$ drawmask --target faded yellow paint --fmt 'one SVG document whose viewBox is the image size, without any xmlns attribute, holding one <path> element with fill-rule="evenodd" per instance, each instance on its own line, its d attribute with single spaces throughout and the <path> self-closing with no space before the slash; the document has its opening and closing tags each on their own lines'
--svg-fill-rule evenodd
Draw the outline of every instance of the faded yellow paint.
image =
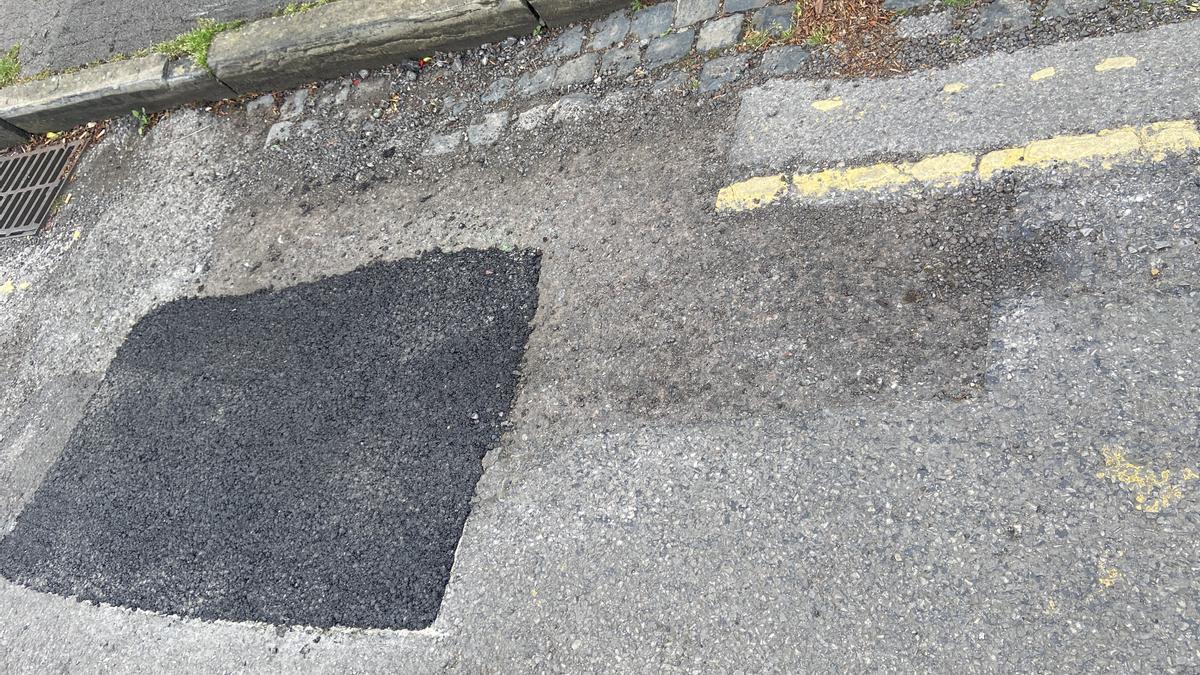
<svg viewBox="0 0 1200 675">
<path fill-rule="evenodd" d="M 1136 58 L 1128 56 L 1121 56 L 1107 58 L 1099 62 L 1095 67 L 1095 72 L 1106 72 L 1115 70 L 1126 69 L 1135 66 L 1138 62 Z"/>
<path fill-rule="evenodd" d="M 17 290 L 23 291 L 28 289 L 31 285 L 29 281 L 22 281 L 17 284 Z"/>
<path fill-rule="evenodd" d="M 1098 583 L 1104 588 L 1112 588 L 1120 578 L 1121 574 L 1117 568 L 1108 566 L 1102 561 L 1099 566 Z"/>
<path fill-rule="evenodd" d="M 1024 157 L 1024 148 L 1008 148 L 987 153 L 980 158 L 978 169 L 979 176 L 985 180 L 990 179 L 998 171 L 1011 169 L 1021 165 Z"/>
<path fill-rule="evenodd" d="M 844 105 L 843 99 L 839 96 L 828 99 L 816 100 L 811 104 L 813 108 L 823 112 L 829 111 L 840 107 Z"/>
<path fill-rule="evenodd" d="M 919 181 L 936 185 L 945 185 L 956 184 L 965 176 L 970 174 L 975 170 L 976 160 L 975 155 L 960 153 L 947 153 L 926 158 L 910 165 L 906 165 L 902 168 L 914 178 Z"/>
<path fill-rule="evenodd" d="M 1183 496 L 1185 488 L 1189 482 L 1200 479 L 1200 473 L 1191 468 L 1185 468 L 1179 471 L 1177 480 L 1172 480 L 1172 472 L 1166 469 L 1155 471 L 1149 470 L 1143 465 L 1136 464 L 1126 459 L 1123 448 L 1105 446 L 1101 450 L 1106 466 L 1096 474 L 1097 478 L 1106 479 L 1132 489 L 1134 493 L 1135 509 L 1149 513 L 1158 513 Z"/>
<path fill-rule="evenodd" d="M 718 211 L 742 211 L 756 208 L 773 202 L 779 199 L 787 190 L 787 182 L 785 176 L 779 175 L 756 177 L 748 179 L 724 188 L 718 193 L 716 207 Z"/>
<path fill-rule="evenodd" d="M 0 297 L 5 297 L 10 295 L 14 292 L 15 288 L 13 282 L 9 280 L 0 286 Z"/>
<path fill-rule="evenodd" d="M 904 173 L 897 165 L 886 163 L 845 169 L 831 169 L 810 174 L 800 174 L 793 177 L 793 185 L 798 195 L 812 198 L 821 197 L 833 191 L 871 190 L 899 186 L 914 180 L 912 176 Z"/>
<path fill-rule="evenodd" d="M 1156 123 L 1140 127 L 1122 127 L 1089 134 L 1058 136 L 1031 142 L 1026 145 L 995 150 L 978 157 L 968 153 L 948 153 L 927 157 L 913 163 L 884 163 L 855 167 L 831 169 L 793 176 L 791 195 L 801 198 L 817 198 L 836 192 L 896 189 L 914 182 L 937 186 L 955 184 L 973 174 L 982 180 L 989 180 L 999 171 L 1020 168 L 1036 168 L 1056 164 L 1109 167 L 1118 162 L 1161 161 L 1167 154 L 1178 154 L 1200 150 L 1200 130 L 1194 120 L 1179 120 Z M 784 176 L 777 175 L 749 179 L 721 190 L 717 198 L 717 210 L 743 210 L 757 208 L 789 194 Z"/>
<path fill-rule="evenodd" d="M 943 93 L 955 94 L 963 91 L 968 88 L 968 84 L 961 82 L 953 82 L 945 85 L 942 90 Z"/>
<path fill-rule="evenodd" d="M 81 230 L 79 229 L 74 229 L 76 230 L 72 231 L 71 236 L 72 240 L 79 240 L 81 236 Z"/>
<path fill-rule="evenodd" d="M 1145 151 L 1155 160 L 1160 160 L 1169 154 L 1181 154 L 1193 150 L 1200 149 L 1200 133 L 1195 122 L 1190 120 L 1154 123 L 1137 130 Z"/>
<path fill-rule="evenodd" d="M 1032 166 L 1041 166 L 1058 162 L 1084 164 L 1109 158 L 1136 154 L 1140 150 L 1141 142 L 1133 128 L 1126 127 L 1118 129 L 1101 131 L 1095 134 L 1088 134 L 1073 136 L 1060 136 L 1032 142 L 1025 147 L 1023 163 Z"/>
<path fill-rule="evenodd" d="M 1035 81 L 1040 81 L 1054 77 L 1057 73 L 1056 68 L 1052 67 L 1046 67 L 1035 72 L 1030 76 L 1030 80 Z"/>
</svg>

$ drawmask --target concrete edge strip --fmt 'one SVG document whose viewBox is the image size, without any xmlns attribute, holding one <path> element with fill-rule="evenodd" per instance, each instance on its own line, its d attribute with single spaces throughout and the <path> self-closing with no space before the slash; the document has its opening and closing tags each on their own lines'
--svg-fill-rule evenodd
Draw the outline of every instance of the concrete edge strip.
<svg viewBox="0 0 1200 675">
<path fill-rule="evenodd" d="M 543 22 L 553 26 L 601 15 L 624 5 L 624 0 L 437 0 L 415 3 L 398 3 L 393 0 L 340 0 L 294 16 L 265 18 L 218 35 L 209 49 L 209 71 L 186 60 L 172 61 L 158 53 L 0 89 L 0 148 L 23 144 L 28 136 L 67 129 L 139 110 L 157 112 L 190 103 L 218 100 L 260 91 L 284 89 L 436 52 L 463 49 L 531 30 Z"/>
<path fill-rule="evenodd" d="M 832 196 L 862 193 L 898 192 L 905 188 L 943 187 L 954 186 L 969 178 L 988 181 L 1001 171 L 1025 168 L 1043 168 L 1054 165 L 1109 168 L 1117 164 L 1142 164 L 1161 161 L 1170 155 L 1178 155 L 1200 149 L 1200 131 L 1194 119 L 1158 122 L 1138 127 L 1126 126 L 1080 135 L 1061 135 L 977 155 L 972 153 L 947 153 L 925 157 L 915 162 L 881 163 L 790 175 L 780 174 L 752 177 L 720 189 L 715 201 L 716 212 L 744 212 L 775 204 L 783 200 L 810 201 Z"/>
</svg>

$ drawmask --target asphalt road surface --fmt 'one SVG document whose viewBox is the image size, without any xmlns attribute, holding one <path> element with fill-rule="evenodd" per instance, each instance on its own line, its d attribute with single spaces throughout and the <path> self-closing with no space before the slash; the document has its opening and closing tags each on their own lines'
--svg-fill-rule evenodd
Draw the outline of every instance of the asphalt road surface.
<svg viewBox="0 0 1200 675">
<path fill-rule="evenodd" d="M 9 670 L 526 672 L 531 671 L 1198 671 L 1200 663 L 1200 102 L 1196 80 L 1200 25 L 1185 8 L 1070 5 L 1084 15 L 973 38 L 992 5 L 953 11 L 947 34 L 909 43 L 900 54 L 930 66 L 883 78 L 846 77 L 816 48 L 795 74 L 780 75 L 752 54 L 738 79 L 707 89 L 704 68 L 689 60 L 539 94 L 520 79 L 572 50 L 570 32 L 441 59 L 414 77 L 402 69 L 328 83 L 247 106 L 173 112 L 143 136 L 131 121 L 116 121 L 81 163 L 67 204 L 38 238 L 0 243 L 0 367 L 7 391 L 0 404 L 0 656 Z M 366 388 L 335 419 L 305 412 L 361 384 Z M 312 466 L 355 481 L 361 492 L 322 482 Z M 328 544 L 345 527 L 355 546 Z"/>
<path fill-rule="evenodd" d="M 48 69 L 56 71 L 140 50 L 195 28 L 198 19 L 207 18 L 219 21 L 257 18 L 268 15 L 287 3 L 276 0 L 6 0 L 0 7 L 0 49 L 6 50 L 15 45 L 21 45 L 20 58 L 24 73 L 33 74 Z"/>
</svg>

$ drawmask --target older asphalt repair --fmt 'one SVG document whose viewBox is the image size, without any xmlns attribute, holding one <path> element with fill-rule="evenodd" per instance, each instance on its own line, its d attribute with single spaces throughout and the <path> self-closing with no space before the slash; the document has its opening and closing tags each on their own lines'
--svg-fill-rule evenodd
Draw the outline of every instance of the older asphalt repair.
<svg viewBox="0 0 1200 675">
<path fill-rule="evenodd" d="M 242 296 L 177 300 L 150 313 L 134 327 L 66 450 L 0 547 L 0 573 L 31 587 L 95 601 L 191 616 L 288 624 L 421 628 L 435 619 L 484 456 L 496 444 L 513 397 L 520 361 L 535 309 L 540 262 L 537 253 L 470 250 L 452 255 L 429 254 L 277 291 Z"/>
</svg>

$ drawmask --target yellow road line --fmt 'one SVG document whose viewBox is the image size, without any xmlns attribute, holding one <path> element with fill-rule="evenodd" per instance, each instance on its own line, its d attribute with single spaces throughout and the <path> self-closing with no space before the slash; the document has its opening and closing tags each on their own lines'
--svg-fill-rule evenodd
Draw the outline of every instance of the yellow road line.
<svg viewBox="0 0 1200 675">
<path fill-rule="evenodd" d="M 880 163 L 854 167 L 830 169 L 788 177 L 782 174 L 751 178 L 728 186 L 717 193 L 716 211 L 731 212 L 752 210 L 785 199 L 815 199 L 834 193 L 897 191 L 907 186 L 951 186 L 971 177 L 987 181 L 1000 171 L 1022 168 L 1039 168 L 1055 165 L 1111 167 L 1114 163 L 1142 163 L 1160 161 L 1167 157 L 1200 149 L 1200 130 L 1193 119 L 1161 122 L 1137 127 L 1129 126 L 1104 130 L 1090 134 L 1057 136 L 978 155 L 967 153 L 948 153 L 931 156 L 912 163 Z"/>
<path fill-rule="evenodd" d="M 1130 68 L 1137 64 L 1137 59 L 1129 56 L 1115 57 L 1107 58 L 1098 63 L 1094 68 L 1096 72 L 1105 72 L 1115 70 Z"/>
<path fill-rule="evenodd" d="M 1052 67 L 1048 67 L 1039 70 L 1030 75 L 1030 80 L 1037 81 L 1054 77 L 1057 73 L 1056 68 Z"/>
</svg>

